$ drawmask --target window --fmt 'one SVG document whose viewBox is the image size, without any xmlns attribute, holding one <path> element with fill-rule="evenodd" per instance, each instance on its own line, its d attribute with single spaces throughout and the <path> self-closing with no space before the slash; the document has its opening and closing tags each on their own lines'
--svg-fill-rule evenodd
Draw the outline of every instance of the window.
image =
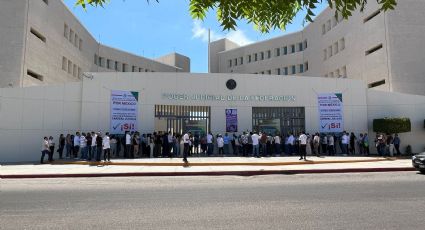
<svg viewBox="0 0 425 230">
<path fill-rule="evenodd" d="M 79 39 L 79 43 L 78 47 L 81 52 L 82 48 L 83 43 L 82 39 Z"/>
<path fill-rule="evenodd" d="M 292 73 L 292 74 L 296 74 L 296 67 L 294 64 L 292 67 L 291 65 Z"/>
<path fill-rule="evenodd" d="M 271 70 L 267 70 L 267 74 L 270 75 L 271 75 Z"/>
<path fill-rule="evenodd" d="M 304 66 L 306 73 L 309 69 L 308 62 L 305 62 L 304 65 Z"/>
<path fill-rule="evenodd" d="M 241 57 L 239 58 L 240 62 L 240 65 L 243 65 L 243 57 Z"/>
<path fill-rule="evenodd" d="M 69 37 L 68 32 L 68 28 L 67 24 L 64 24 L 64 37 L 68 39 L 68 35 Z"/>
<path fill-rule="evenodd" d="M 227 66 L 232 67 L 232 61 L 231 58 L 228 62 L 229 65 Z"/>
<path fill-rule="evenodd" d="M 137 67 L 136 66 L 132 66 L 132 72 L 137 72 Z"/>
<path fill-rule="evenodd" d="M 333 50 L 331 45 L 330 47 L 329 45 L 328 50 L 329 57 L 332 57 L 333 53 Z"/>
<path fill-rule="evenodd" d="M 295 44 L 291 45 L 291 53 L 295 53 L 295 45 L 293 45 Z"/>
<path fill-rule="evenodd" d="M 234 61 L 234 66 L 237 66 L 238 65 L 237 58 L 235 58 Z"/>
<path fill-rule="evenodd" d="M 377 81 L 369 84 L 368 86 L 369 88 L 373 88 L 378 86 L 386 84 L 385 83 L 385 79 L 379 81 Z"/>
<path fill-rule="evenodd" d="M 339 46 L 341 51 L 345 49 L 345 38 L 341 38 L 339 42 L 340 42 Z"/>
<path fill-rule="evenodd" d="M 112 69 L 112 60 L 108 59 L 107 60 L 107 69 Z"/>
<path fill-rule="evenodd" d="M 365 55 L 368 55 L 377 51 L 381 49 L 382 49 L 383 45 L 382 44 L 378 44 L 380 45 L 374 47 L 370 49 L 365 52 Z"/>
<path fill-rule="evenodd" d="M 48 0 L 43 0 L 43 1 L 47 6 L 48 4 Z"/>
<path fill-rule="evenodd" d="M 100 67 L 104 67 L 104 58 L 99 56 L 99 59 L 98 64 Z"/>
<path fill-rule="evenodd" d="M 323 36 L 326 32 L 326 26 L 324 23 L 322 26 L 322 34 Z"/>
<path fill-rule="evenodd" d="M 306 39 L 304 42 L 304 49 L 307 49 L 308 45 L 308 43 Z"/>
<path fill-rule="evenodd" d="M 119 71 L 119 62 L 117 61 L 115 61 L 114 69 L 117 71 Z"/>
<path fill-rule="evenodd" d="M 78 44 L 79 38 L 77 34 L 75 34 L 74 39 L 74 46 L 77 47 L 78 47 Z"/>
<path fill-rule="evenodd" d="M 254 55 L 254 61 L 257 61 L 258 59 L 258 54 L 256 52 Z"/>
<path fill-rule="evenodd" d="M 339 51 L 338 46 L 338 42 L 335 42 L 334 45 L 334 52 L 336 55 Z"/>
<path fill-rule="evenodd" d="M 303 43 L 299 43 L 298 45 L 299 49 L 299 51 L 303 51 Z"/>
<path fill-rule="evenodd" d="M 122 66 L 122 72 L 127 72 L 128 68 L 127 66 L 129 66 L 127 64 L 123 63 Z"/>
<path fill-rule="evenodd" d="M 71 28 L 70 31 L 69 40 L 72 44 L 73 42 L 73 41 L 75 34 L 74 36 L 74 32 Z"/>
<path fill-rule="evenodd" d="M 327 49 L 324 49 L 324 60 L 328 59 L 327 58 Z"/>
<path fill-rule="evenodd" d="M 380 9 L 374 12 L 363 20 L 364 22 L 365 23 L 369 21 L 375 17 L 379 14 L 380 14 L 381 10 Z"/>
<path fill-rule="evenodd" d="M 281 75 L 281 71 L 280 68 L 276 68 L 275 71 L 277 75 Z"/>
<path fill-rule="evenodd" d="M 284 67 L 284 75 L 288 75 L 288 67 Z"/>
<path fill-rule="evenodd" d="M 301 64 L 299 66 L 299 73 L 303 73 L 304 71 L 304 66 L 305 65 Z"/>
<path fill-rule="evenodd" d="M 46 42 L 46 38 L 39 32 L 37 31 L 33 28 L 30 29 L 31 34 L 32 34 L 40 40 L 45 43 Z"/>
<path fill-rule="evenodd" d="M 288 50 L 286 45 L 284 48 L 283 46 L 283 54 L 286 55 L 287 55 L 288 51 L 287 53 Z"/>
<path fill-rule="evenodd" d="M 246 56 L 248 57 L 248 63 L 251 63 L 251 55 Z"/>
<path fill-rule="evenodd" d="M 275 51 L 275 56 L 278 57 L 280 56 L 280 48 L 276 48 Z"/>
<path fill-rule="evenodd" d="M 260 57 L 261 59 L 259 60 L 264 60 L 264 52 L 262 52 L 260 53 Z"/>
<path fill-rule="evenodd" d="M 78 67 L 78 75 L 77 75 L 80 80 L 81 78 L 82 74 L 81 76 L 82 72 L 82 71 L 80 67 Z"/>
<path fill-rule="evenodd" d="M 332 19 L 333 23 L 333 27 L 335 27 L 338 23 L 338 15 L 336 14 Z"/>
<path fill-rule="evenodd" d="M 35 71 L 27 70 L 27 75 L 31 77 L 40 81 L 43 81 L 43 76 L 34 72 Z"/>
<path fill-rule="evenodd" d="M 139 68 L 139 72 L 143 72 L 143 68 Z"/>
<path fill-rule="evenodd" d="M 94 57 L 94 63 L 95 65 L 99 65 L 98 62 L 99 58 L 97 54 L 95 54 Z"/>
<path fill-rule="evenodd" d="M 267 59 L 270 59 L 271 57 L 271 50 L 268 50 L 267 53 Z"/>
<path fill-rule="evenodd" d="M 62 70 L 67 71 L 67 60 L 64 56 L 62 59 Z"/>
<path fill-rule="evenodd" d="M 68 73 L 71 74 L 72 72 L 72 63 L 69 59 L 68 61 Z"/>
<path fill-rule="evenodd" d="M 72 73 L 75 78 L 77 75 L 77 65 L 75 64 L 73 64 L 73 72 Z"/>
<path fill-rule="evenodd" d="M 149 72 L 149 69 L 145 69 L 145 72 Z"/>
<path fill-rule="evenodd" d="M 331 29 L 331 20 L 328 20 L 327 23 L 327 31 L 330 31 Z"/>
</svg>

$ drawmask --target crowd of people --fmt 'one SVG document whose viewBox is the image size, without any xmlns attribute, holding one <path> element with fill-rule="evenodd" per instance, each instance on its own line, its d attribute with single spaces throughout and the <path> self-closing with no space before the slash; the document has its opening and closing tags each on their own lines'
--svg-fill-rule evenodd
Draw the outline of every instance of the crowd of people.
<svg viewBox="0 0 425 230">
<path fill-rule="evenodd" d="M 240 156 L 247 157 L 300 156 L 300 160 L 306 160 L 307 155 L 318 156 L 333 156 L 337 154 L 348 155 L 369 155 L 370 142 L 367 133 L 361 133 L 358 137 L 353 133 L 344 132 L 340 134 L 332 133 L 319 133 L 311 134 L 303 132 L 296 134 L 290 132 L 286 135 L 274 134 L 252 131 L 254 132 L 230 133 L 213 135 L 212 133 L 202 134 L 189 132 L 182 135 L 169 132 L 155 132 L 151 134 L 141 134 L 137 132 L 127 132 L 123 135 L 111 135 L 107 132 L 93 132 L 69 134 L 65 135 L 59 134 L 57 151 L 59 159 L 70 158 L 91 161 L 101 161 L 102 155 L 104 161 L 108 161 L 112 158 L 132 158 L 183 157 L 183 161 L 187 162 L 187 156 Z M 379 156 L 393 156 L 395 148 L 397 156 L 401 154 L 399 150 L 400 140 L 398 136 L 378 134 L 374 141 Z M 47 154 L 49 162 L 53 160 L 56 145 L 54 138 L 52 136 L 43 138 L 41 164 Z"/>
</svg>

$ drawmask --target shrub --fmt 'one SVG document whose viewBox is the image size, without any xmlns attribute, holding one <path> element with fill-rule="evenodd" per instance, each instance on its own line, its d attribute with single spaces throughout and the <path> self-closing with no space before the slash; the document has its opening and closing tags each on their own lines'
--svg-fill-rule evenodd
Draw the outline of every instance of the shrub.
<svg viewBox="0 0 425 230">
<path fill-rule="evenodd" d="M 411 123 L 409 118 L 382 118 L 378 119 L 374 119 L 373 122 L 373 131 L 377 133 L 390 133 L 388 134 L 399 133 L 410 132 L 411 130 Z"/>
<path fill-rule="evenodd" d="M 411 145 L 407 145 L 406 147 L 406 151 L 405 152 L 407 156 L 411 156 L 412 154 L 412 149 Z"/>
</svg>

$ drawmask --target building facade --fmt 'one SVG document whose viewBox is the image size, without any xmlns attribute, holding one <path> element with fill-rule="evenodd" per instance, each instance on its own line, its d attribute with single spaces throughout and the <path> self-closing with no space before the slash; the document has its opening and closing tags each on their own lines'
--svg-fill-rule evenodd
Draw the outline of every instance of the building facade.
<svg viewBox="0 0 425 230">
<path fill-rule="evenodd" d="M 71 12 L 61 0 L 21 0 L 17 1 L 7 0 L 0 0 L 0 87 L 22 87 L 36 85 L 57 83 L 80 80 L 84 72 L 109 72 L 113 71 L 126 72 L 190 72 L 190 62 L 189 58 L 179 54 L 173 53 L 155 60 L 143 57 L 99 44 Z"/>
<path fill-rule="evenodd" d="M 425 56 L 424 48 L 425 34 L 425 1 L 419 0 L 398 0 L 396 10 L 386 12 L 382 12 L 375 1 L 369 1 L 363 13 L 356 12 L 347 20 L 335 16 L 335 12 L 329 8 L 325 10 L 316 17 L 314 22 L 309 24 L 301 31 L 241 47 L 231 41 L 224 39 L 210 43 L 210 73 L 237 73 L 285 75 L 359 79 L 364 81 L 368 87 L 386 91 L 425 95 L 425 68 L 424 64 Z"/>
</svg>

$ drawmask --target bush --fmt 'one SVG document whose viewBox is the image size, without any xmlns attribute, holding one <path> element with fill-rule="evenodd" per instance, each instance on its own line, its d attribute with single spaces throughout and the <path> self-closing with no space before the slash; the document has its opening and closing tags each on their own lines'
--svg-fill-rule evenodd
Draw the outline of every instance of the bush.
<svg viewBox="0 0 425 230">
<path fill-rule="evenodd" d="M 409 145 L 406 146 L 406 151 L 405 152 L 407 156 L 409 156 L 413 155 L 412 152 L 412 147 Z"/>
<path fill-rule="evenodd" d="M 374 119 L 373 122 L 373 131 L 377 133 L 389 133 L 387 134 L 399 133 L 410 132 L 411 130 L 411 123 L 409 118 L 383 118 L 379 119 Z"/>
</svg>

